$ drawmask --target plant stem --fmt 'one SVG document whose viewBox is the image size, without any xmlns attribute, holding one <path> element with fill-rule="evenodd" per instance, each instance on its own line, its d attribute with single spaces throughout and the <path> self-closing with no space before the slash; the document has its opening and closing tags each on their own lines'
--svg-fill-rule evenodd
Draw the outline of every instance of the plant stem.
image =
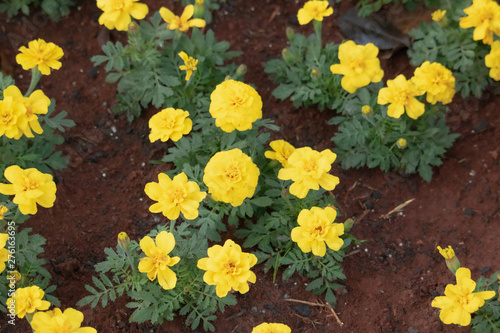
<svg viewBox="0 0 500 333">
<path fill-rule="evenodd" d="M 25 97 L 29 97 L 35 88 L 39 81 L 42 75 L 38 68 L 38 66 L 34 66 L 36 67 L 32 68 L 32 73 L 30 85 L 27 92 L 26 91 Z"/>
<path fill-rule="evenodd" d="M 313 25 L 315 30 L 317 46 L 318 46 L 318 51 L 320 51 L 322 47 L 322 21 L 314 20 L 313 21 Z"/>
</svg>

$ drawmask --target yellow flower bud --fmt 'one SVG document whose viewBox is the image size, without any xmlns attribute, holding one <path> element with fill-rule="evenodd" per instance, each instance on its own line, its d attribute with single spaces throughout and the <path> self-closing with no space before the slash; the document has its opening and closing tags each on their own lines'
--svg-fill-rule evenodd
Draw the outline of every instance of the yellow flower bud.
<svg viewBox="0 0 500 333">
<path fill-rule="evenodd" d="M 286 63 L 290 65 L 293 65 L 294 63 L 294 58 L 293 56 L 288 49 L 284 48 L 282 51 L 282 56 Z"/>
<path fill-rule="evenodd" d="M 126 232 L 120 232 L 118 235 L 118 245 L 124 250 L 125 250 L 129 247 L 130 243 L 130 239 Z"/>
<path fill-rule="evenodd" d="M 368 105 L 364 105 L 361 110 L 363 114 L 367 116 L 373 114 L 373 109 L 372 107 Z"/>
<path fill-rule="evenodd" d="M 133 22 L 131 22 L 128 26 L 128 31 L 131 35 L 135 35 L 139 30 L 139 25 L 137 23 Z"/>
<path fill-rule="evenodd" d="M 242 64 L 237 68 L 236 72 L 236 76 L 238 77 L 242 77 L 246 74 L 247 70 L 247 66 L 243 64 Z"/>
<path fill-rule="evenodd" d="M 447 25 L 446 10 L 437 10 L 432 13 L 432 20 L 436 22 L 438 24 L 443 27 Z"/>
<path fill-rule="evenodd" d="M 287 27 L 286 31 L 286 35 L 289 40 L 292 41 L 293 41 L 295 33 L 294 32 L 293 28 L 289 27 Z"/>
<path fill-rule="evenodd" d="M 310 75 L 311 78 L 313 79 L 317 79 L 321 77 L 321 72 L 317 69 L 312 69 Z"/>
<path fill-rule="evenodd" d="M 449 245 L 448 248 L 442 249 L 439 245 L 437 248 L 440 254 L 445 258 L 448 269 L 455 275 L 456 271 L 460 268 L 460 263 L 458 259 L 455 255 L 453 248 Z"/>
<path fill-rule="evenodd" d="M 406 148 L 407 144 L 407 140 L 403 138 L 399 138 L 401 139 L 398 139 L 397 144 L 398 148 L 402 149 Z"/>
</svg>

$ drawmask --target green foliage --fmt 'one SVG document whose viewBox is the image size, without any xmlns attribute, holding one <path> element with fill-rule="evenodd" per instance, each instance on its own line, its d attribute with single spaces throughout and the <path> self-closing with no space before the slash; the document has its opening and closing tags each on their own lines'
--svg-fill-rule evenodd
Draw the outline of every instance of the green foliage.
<svg viewBox="0 0 500 333">
<path fill-rule="evenodd" d="M 471 322 L 471 333 L 496 333 L 500 332 L 500 307 L 499 282 L 500 271 L 497 271 L 490 276 L 490 278 L 480 277 L 477 282 L 475 292 L 479 292 L 488 290 L 495 291 L 495 296 L 488 300 L 486 300 L 484 305 L 480 309 L 476 311 Z"/>
<path fill-rule="evenodd" d="M 146 108 L 151 104 L 157 108 L 176 106 L 174 107 L 189 111 L 192 117 L 199 109 L 206 108 L 209 103 L 209 95 L 214 89 L 216 85 L 224 80 L 226 76 L 235 74 L 236 68 L 235 64 L 225 65 L 226 60 L 238 56 L 239 52 L 229 51 L 229 42 L 218 42 L 215 38 L 212 30 L 208 30 L 205 35 L 197 28 L 192 29 L 191 36 L 175 31 L 168 30 L 160 15 L 157 11 L 150 19 L 151 23 L 142 20 L 138 28 L 128 34 L 128 43 L 125 47 L 121 42 L 109 42 L 103 46 L 104 55 L 97 55 L 91 58 L 96 66 L 105 63 L 105 69 L 108 74 L 105 80 L 110 83 L 117 83 L 117 97 L 119 104 L 112 108 L 114 112 L 120 114 L 125 113 L 130 121 L 139 116 L 142 109 Z M 185 80 L 186 72 L 179 69 L 184 63 L 178 54 L 183 51 L 189 56 L 198 60 L 197 69 L 187 83 Z"/>
<path fill-rule="evenodd" d="M 265 72 L 270 74 L 273 81 L 279 84 L 277 88 L 273 90 L 273 96 L 281 100 L 289 98 L 293 102 L 295 107 L 317 105 L 321 111 L 325 108 L 333 109 L 338 106 L 337 102 L 342 99 L 346 92 L 341 89 L 339 76 L 333 76 L 330 70 L 330 66 L 338 60 L 338 45 L 330 43 L 323 48 L 321 44 L 321 35 L 318 39 L 318 34 L 312 34 L 307 38 L 301 34 L 295 33 L 289 28 L 287 34 L 290 46 L 282 51 L 282 59 L 272 59 L 265 64 Z"/>
<path fill-rule="evenodd" d="M 480 97 L 488 84 L 492 82 L 489 76 L 489 69 L 485 65 L 485 57 L 490 51 L 490 46 L 485 44 L 481 41 L 473 41 L 473 34 L 474 28 L 464 29 L 459 26 L 459 19 L 465 15 L 463 9 L 467 7 L 471 4 L 471 0 L 463 0 L 459 1 L 453 1 L 451 6 L 441 8 L 447 10 L 446 17 L 447 24 L 439 24 L 435 22 L 427 23 L 421 23 L 419 28 L 411 30 L 409 34 L 415 39 L 408 51 L 411 65 L 418 66 L 426 61 L 439 63 L 452 71 L 456 79 L 456 90 L 465 98 L 471 94 L 476 97 Z"/>
<path fill-rule="evenodd" d="M 410 11 L 415 9 L 418 4 L 423 3 L 428 7 L 431 8 L 439 7 L 445 0 L 391 0 L 359 0 L 356 5 L 359 9 L 358 14 L 359 16 L 364 17 L 368 16 L 374 12 L 380 11 L 384 5 L 388 5 L 390 4 L 394 5 L 399 4 L 404 4 L 405 8 Z"/>
<path fill-rule="evenodd" d="M 383 171 L 398 170 L 406 174 L 418 173 L 425 181 L 430 182 L 432 175 L 432 166 L 442 165 L 441 157 L 448 150 L 459 135 L 451 134 L 445 122 L 445 107 L 441 105 L 426 105 L 426 111 L 422 116 L 415 120 L 403 115 L 398 119 L 387 116 L 387 106 L 377 105 L 377 98 L 381 83 L 361 88 L 345 100 L 341 109 L 343 115 L 334 117 L 328 122 L 333 125 L 338 125 L 338 130 L 332 138 L 336 145 L 335 152 L 339 155 L 342 168 L 378 167 Z M 362 113 L 361 109 L 366 104 L 374 110 L 372 114 L 366 115 Z M 407 146 L 403 148 L 398 147 L 397 141 L 402 138 L 407 141 Z"/>
<path fill-rule="evenodd" d="M 132 301 L 127 304 L 128 308 L 135 309 L 129 320 L 140 323 L 150 321 L 154 324 L 160 324 L 165 320 L 172 321 L 175 315 L 186 315 L 186 324 L 195 330 L 201 323 L 205 331 L 216 331 L 211 321 L 217 318 L 214 314 L 219 308 L 222 312 L 225 306 L 237 304 L 234 295 L 230 294 L 220 299 L 215 292 L 215 286 L 206 285 L 203 280 L 203 271 L 197 268 L 197 261 L 206 256 L 208 245 L 207 239 L 195 231 L 189 223 L 185 222 L 177 226 L 174 232 L 176 244 L 170 255 L 181 257 L 180 262 L 170 268 L 177 274 L 177 283 L 174 289 L 164 290 L 156 280 L 150 281 L 144 273 L 140 273 L 137 268 L 141 257 L 145 257 L 136 241 L 131 241 L 129 247 L 125 250 L 118 246 L 114 249 L 109 248 L 105 249 L 106 260 L 96 265 L 95 270 L 100 273 L 99 277 L 93 277 L 94 286 L 85 285 L 85 288 L 92 294 L 80 300 L 77 305 L 82 306 L 89 304 L 93 308 L 100 303 L 103 308 L 107 307 L 108 301 L 114 301 L 126 292 Z M 148 235 L 154 238 L 159 232 L 172 230 L 173 226 L 167 230 L 166 226 L 159 226 L 158 230 L 154 230 Z M 109 273 L 112 277 L 108 278 Z"/>
<path fill-rule="evenodd" d="M 53 21 L 57 22 L 61 20 L 61 18 L 68 15 L 70 11 L 70 7 L 75 5 L 75 2 L 72 0 L 2 0 L 0 3 L 0 13 L 7 13 L 7 16 L 10 18 L 17 15 L 21 12 L 25 15 L 30 15 L 30 6 L 40 7 L 43 13 L 44 13 Z"/>
<path fill-rule="evenodd" d="M 201 16 L 197 16 L 197 8 L 195 4 L 195 0 L 181 0 L 182 4 L 184 7 L 191 4 L 191 5 L 195 5 L 195 12 L 194 16 L 197 17 L 204 19 L 207 23 L 208 24 L 212 22 L 213 18 L 212 12 L 217 11 L 221 9 L 222 4 L 226 3 L 226 0 L 204 0 L 203 9 L 203 15 Z M 176 0 L 174 1 L 178 1 L 180 0 Z"/>
</svg>

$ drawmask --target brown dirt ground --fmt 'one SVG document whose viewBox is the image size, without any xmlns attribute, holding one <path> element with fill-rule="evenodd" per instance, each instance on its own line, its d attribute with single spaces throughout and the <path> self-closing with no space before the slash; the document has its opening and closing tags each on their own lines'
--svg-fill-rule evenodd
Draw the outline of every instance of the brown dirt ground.
<svg viewBox="0 0 500 333">
<path fill-rule="evenodd" d="M 488 275 L 499 268 L 500 256 L 498 251 L 499 225 L 500 168 L 498 159 L 500 131 L 498 116 L 499 98 L 487 92 L 481 99 L 454 99 L 449 120 L 452 130 L 462 135 L 445 157 L 443 165 L 436 169 L 432 183 L 426 183 L 417 176 L 407 176 L 367 169 L 344 171 L 335 166 L 333 172 L 342 181 L 335 191 L 342 216 L 358 218 L 351 232 L 367 242 L 345 258 L 346 293 L 339 296 L 336 313 L 344 325 L 340 327 L 331 313 L 322 308 L 284 301 L 284 296 L 311 302 L 323 302 L 322 298 L 304 291 L 305 279 L 295 276 L 285 282 L 279 278 L 273 285 L 271 274 L 263 274 L 260 266 L 256 268 L 258 280 L 246 295 L 238 295 L 238 305 L 218 314 L 215 326 L 218 332 L 251 332 L 251 327 L 265 321 L 286 323 L 295 332 L 465 332 L 469 329 L 441 324 L 431 303 L 432 297 L 443 293 L 446 284 L 454 281 L 436 250 L 437 245 L 454 247 L 462 265 L 471 268 L 474 280 L 484 271 Z M 90 57 L 100 53 L 99 37 L 103 30 L 97 23 L 99 11 L 94 2 L 89 0 L 74 8 L 68 18 L 59 23 L 52 23 L 38 13 L 8 21 L 1 15 L 0 45 L 5 55 L 4 67 L 13 64 L 18 47 L 37 37 L 56 43 L 64 49 L 63 67 L 41 81 L 40 89 L 57 101 L 57 110 L 66 110 L 77 125 L 64 134 L 66 141 L 61 148 L 70 161 L 70 167 L 55 174 L 58 183 L 57 200 L 53 209 L 42 209 L 24 225 L 47 238 L 44 257 L 58 289 L 53 293 L 61 300 L 63 308 L 76 306 L 77 301 L 87 294 L 84 285 L 91 282 L 94 264 L 104 259 L 104 248 L 115 246 L 117 233 L 125 231 L 137 241 L 156 225 L 148 208 L 150 203 L 143 190 L 146 183 L 157 179 L 157 174 L 165 170 L 165 166 L 149 164 L 148 160 L 161 157 L 166 145 L 149 143 L 147 121 L 157 110 L 150 109 L 130 125 L 124 117 L 112 115 L 110 109 L 115 103 L 115 87 L 104 82 L 106 74 L 102 69 L 95 76 Z M 233 50 L 243 51 L 243 55 L 234 61 L 249 66 L 245 81 L 254 84 L 264 100 L 264 117 L 274 119 L 283 130 L 274 138 L 284 138 L 298 147 L 308 145 L 319 150 L 333 147 L 330 139 L 335 129 L 325 123 L 333 115 L 327 111 L 321 113 L 313 108 L 295 108 L 288 102 L 277 101 L 270 95 L 274 86 L 263 71 L 263 63 L 278 56 L 286 45 L 285 28 L 291 26 L 298 31 L 311 34 L 312 26 L 299 27 L 293 18 L 303 2 L 282 0 L 232 0 L 216 13 L 211 27 L 219 40 L 229 40 Z M 123 298 L 104 309 L 84 307 L 85 324 L 103 332 L 189 332 L 182 317 L 160 326 L 129 324 L 130 310 L 126 308 L 127 298 Z M 409 65 L 403 49 L 393 54 L 384 54 L 383 66 L 388 80 L 400 73 L 411 74 L 413 70 Z M 324 22 L 324 42 L 341 42 L 343 38 L 336 25 L 337 17 L 351 5 L 350 1 L 335 6 L 335 14 Z M 147 0 L 151 13 L 164 6 L 180 11 L 180 3 Z M 14 65 L 16 82 L 25 90 L 29 82 L 27 73 Z M 380 217 L 410 199 L 415 199 L 403 211 L 384 218 Z M 19 321 L 17 328 L 2 324 L 1 332 L 23 332 L 29 329 Z M 121 33 L 111 32 L 111 39 L 124 38 Z"/>
</svg>

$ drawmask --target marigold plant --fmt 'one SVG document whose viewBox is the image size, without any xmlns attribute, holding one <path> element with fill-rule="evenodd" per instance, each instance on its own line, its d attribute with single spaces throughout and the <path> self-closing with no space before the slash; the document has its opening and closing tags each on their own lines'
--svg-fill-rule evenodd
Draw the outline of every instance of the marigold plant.
<svg viewBox="0 0 500 333">
<path fill-rule="evenodd" d="M 51 311 L 41 312 L 35 313 L 31 322 L 31 325 L 35 333 L 97 333 L 96 329 L 89 327 L 81 327 L 84 317 L 82 313 L 72 308 L 68 308 L 63 313 L 58 307 Z"/>
<path fill-rule="evenodd" d="M 18 49 L 21 53 L 16 56 L 17 63 L 21 65 L 25 71 L 37 67 L 41 74 L 46 75 L 50 75 L 52 69 L 59 70 L 62 65 L 59 59 L 63 58 L 64 52 L 60 47 L 53 43 L 47 43 L 42 39 L 38 39 L 29 42 L 28 47 L 23 46 Z"/>
<path fill-rule="evenodd" d="M 262 118 L 262 99 L 255 89 L 245 83 L 233 80 L 227 80 L 218 85 L 210 97 L 211 101 L 209 112 L 215 120 L 216 125 L 226 132 L 231 132 L 235 130 L 244 131 L 252 128 L 252 124 L 258 119 Z"/>
<path fill-rule="evenodd" d="M 44 291 L 37 286 L 29 286 L 31 287 L 18 288 L 15 292 L 15 296 L 7 299 L 6 305 L 15 304 L 15 313 L 18 317 L 22 319 L 28 314 L 32 314 L 36 311 L 40 311 L 47 310 L 50 306 L 50 302 L 43 300 L 44 295 Z"/>
<path fill-rule="evenodd" d="M 97 0 L 97 7 L 103 11 L 99 18 L 99 24 L 106 26 L 106 28 L 110 30 L 115 29 L 121 31 L 127 31 L 130 24 L 132 22 L 131 17 L 140 20 L 144 19 L 149 10 L 147 5 L 137 2 L 140 0 Z"/>
<path fill-rule="evenodd" d="M 149 122 L 149 127 L 151 130 L 149 137 L 150 141 L 154 142 L 158 140 L 165 142 L 170 139 L 173 141 L 177 141 L 184 135 L 188 134 L 192 128 L 192 121 L 189 117 L 189 112 L 179 109 L 175 109 L 170 107 L 162 110 L 156 114 L 152 116 Z"/>
<path fill-rule="evenodd" d="M 256 275 L 250 270 L 257 262 L 257 257 L 253 254 L 242 252 L 241 247 L 232 240 L 227 240 L 223 246 L 217 245 L 210 247 L 207 251 L 208 258 L 203 258 L 198 261 L 198 268 L 206 271 L 203 277 L 204 281 L 209 285 L 216 285 L 216 292 L 218 297 L 224 297 L 232 290 L 237 291 L 243 294 L 249 291 L 249 286 L 248 282 L 256 283 Z"/>
<path fill-rule="evenodd" d="M 0 100 L 0 135 L 4 135 L 8 138 L 20 138 L 22 135 L 24 130 L 27 130 L 28 125 L 25 116 L 25 111 L 26 109 L 23 104 L 15 100 L 10 96 L 5 96 L 4 99 Z"/>
</svg>

